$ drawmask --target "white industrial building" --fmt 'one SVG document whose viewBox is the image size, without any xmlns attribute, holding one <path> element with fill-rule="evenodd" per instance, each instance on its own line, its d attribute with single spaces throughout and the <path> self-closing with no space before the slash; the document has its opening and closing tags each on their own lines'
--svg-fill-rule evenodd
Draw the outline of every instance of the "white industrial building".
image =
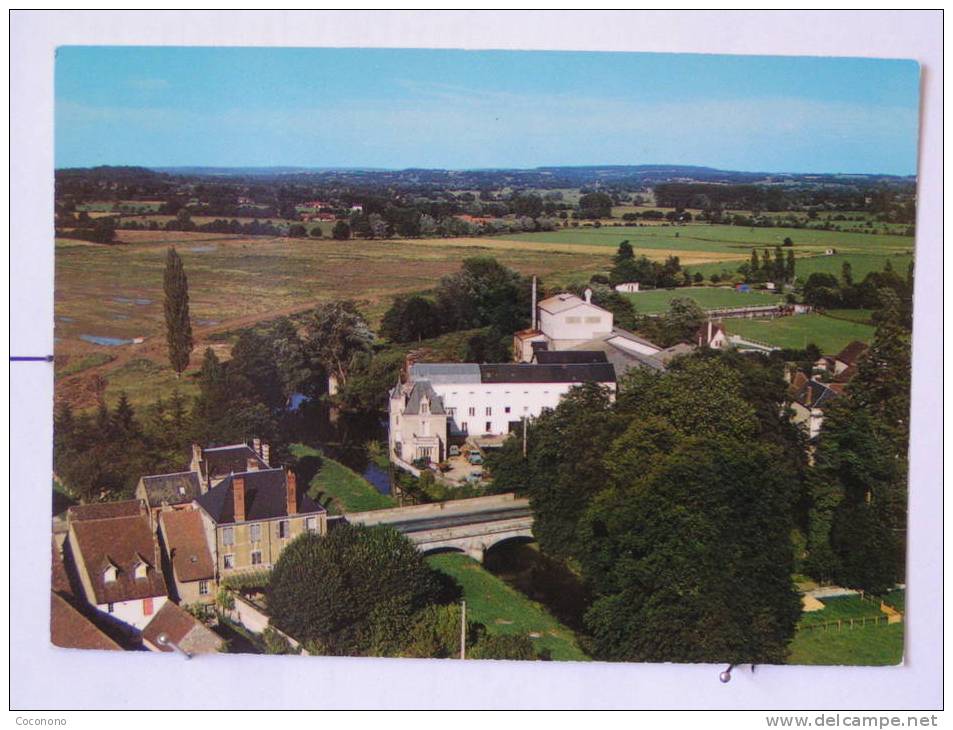
<svg viewBox="0 0 953 730">
<path fill-rule="evenodd" d="M 439 461 L 445 459 L 451 438 L 462 440 L 469 436 L 500 436 L 518 428 L 524 418 L 536 418 L 546 409 L 554 409 L 562 398 L 572 387 L 589 382 L 596 382 L 614 392 L 616 385 L 615 369 L 598 353 L 580 353 L 581 358 L 598 362 L 494 364 L 417 363 L 411 366 L 406 380 L 390 392 L 389 448 L 392 458 L 405 461 L 420 459 Z"/>
</svg>

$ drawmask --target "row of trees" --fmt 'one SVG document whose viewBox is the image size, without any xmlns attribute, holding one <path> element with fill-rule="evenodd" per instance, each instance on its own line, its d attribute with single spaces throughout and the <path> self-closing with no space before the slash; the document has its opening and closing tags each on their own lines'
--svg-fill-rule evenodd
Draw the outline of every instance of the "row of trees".
<svg viewBox="0 0 953 730">
<path fill-rule="evenodd" d="M 691 283 L 691 276 L 682 269 L 678 256 L 670 256 L 662 263 L 650 260 L 644 255 L 637 255 L 630 242 L 626 240 L 621 242 L 613 259 L 608 281 L 612 286 L 628 282 L 638 282 L 645 287 L 668 288 L 681 286 Z"/>
<path fill-rule="evenodd" d="M 739 266 L 738 272 L 743 275 L 746 282 L 753 283 L 773 282 L 779 288 L 786 283 L 793 283 L 796 275 L 796 269 L 794 251 L 789 247 L 785 256 L 780 246 L 775 246 L 773 259 L 769 250 L 765 249 L 760 259 L 757 249 L 752 249 L 750 260 Z"/>
<path fill-rule="evenodd" d="M 913 265 L 912 261 L 904 278 L 893 269 L 892 262 L 888 258 L 882 272 L 869 272 L 860 283 L 855 281 L 850 261 L 843 261 L 840 277 L 824 272 L 815 272 L 808 277 L 803 288 L 803 295 L 805 302 L 823 308 L 860 308 L 875 309 L 881 305 L 881 290 L 890 289 L 899 300 L 902 314 L 909 320 L 912 316 L 912 308 Z"/>
</svg>

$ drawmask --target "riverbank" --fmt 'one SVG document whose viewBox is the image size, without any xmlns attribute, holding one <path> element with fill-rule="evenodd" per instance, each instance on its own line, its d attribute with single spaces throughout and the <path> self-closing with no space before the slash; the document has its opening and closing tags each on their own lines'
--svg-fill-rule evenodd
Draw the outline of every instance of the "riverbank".
<svg viewBox="0 0 953 730">
<path fill-rule="evenodd" d="M 333 515 L 349 512 L 359 512 L 398 506 L 396 500 L 392 497 L 381 493 L 368 481 L 356 472 L 313 447 L 298 443 L 291 446 L 290 450 L 298 459 L 305 472 L 309 471 L 309 462 L 315 466 L 315 472 L 308 482 L 308 495 L 319 502 Z"/>
<path fill-rule="evenodd" d="M 530 636 L 537 651 L 546 651 L 553 660 L 584 661 L 591 660 L 580 648 L 572 631 L 551 615 L 544 606 L 531 600 L 486 570 L 477 561 L 458 553 L 443 553 L 427 557 L 427 561 L 431 566 L 455 579 L 462 587 L 469 619 L 485 624 L 489 634 Z"/>
</svg>

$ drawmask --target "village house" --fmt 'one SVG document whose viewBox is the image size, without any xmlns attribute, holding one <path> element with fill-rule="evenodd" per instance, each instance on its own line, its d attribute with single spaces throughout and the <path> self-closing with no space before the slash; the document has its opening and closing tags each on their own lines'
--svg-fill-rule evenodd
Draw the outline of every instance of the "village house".
<svg viewBox="0 0 953 730">
<path fill-rule="evenodd" d="M 852 341 L 837 354 L 833 356 L 823 356 L 814 363 L 814 371 L 822 371 L 833 377 L 836 382 L 848 382 L 856 372 L 857 363 L 868 348 L 868 344 L 858 341 Z"/>
<path fill-rule="evenodd" d="M 840 383 L 823 383 L 818 380 L 809 378 L 799 371 L 795 375 L 790 387 L 791 406 L 793 411 L 793 421 L 801 426 L 811 440 L 815 439 L 820 432 L 824 417 L 824 411 L 828 404 L 843 393 L 844 385 Z"/>
<path fill-rule="evenodd" d="M 271 569 L 282 551 L 295 537 L 306 532 L 327 533 L 327 511 L 297 487 L 295 473 L 281 468 L 266 468 L 233 473 L 221 480 L 194 501 L 200 511 L 207 540 L 215 561 L 215 573 L 219 581 L 235 573 Z"/>
<path fill-rule="evenodd" d="M 562 398 L 572 387 L 593 381 L 614 392 L 616 385 L 615 371 L 611 364 L 589 353 L 583 356 L 588 362 L 492 364 L 416 363 L 410 367 L 405 382 L 399 384 L 390 392 L 389 415 L 389 452 L 392 459 L 405 462 L 421 459 L 436 462 L 445 460 L 451 438 L 463 441 L 468 435 L 503 436 L 520 426 L 524 418 L 536 418 L 546 409 L 554 409 Z"/>
<path fill-rule="evenodd" d="M 170 596 L 178 602 L 188 605 L 213 602 L 217 591 L 215 564 L 209 545 L 208 535 L 200 512 L 193 505 L 191 509 L 164 510 L 158 514 L 159 537 L 165 559 L 163 566 Z"/>
<path fill-rule="evenodd" d="M 703 325 L 695 333 L 694 344 L 700 347 L 707 347 L 713 349 L 725 349 L 731 345 L 724 327 L 722 323 L 709 321 Z"/>
<path fill-rule="evenodd" d="M 86 601 L 107 616 L 140 632 L 168 599 L 161 563 L 160 549 L 150 523 L 145 504 L 138 500 L 70 507 L 67 513 L 68 534 L 67 547 Z"/>
</svg>

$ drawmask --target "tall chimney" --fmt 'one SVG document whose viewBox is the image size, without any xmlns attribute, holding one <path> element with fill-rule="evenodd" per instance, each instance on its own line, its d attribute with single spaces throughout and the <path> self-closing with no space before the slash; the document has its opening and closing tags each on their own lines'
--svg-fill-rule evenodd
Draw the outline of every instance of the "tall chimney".
<svg viewBox="0 0 953 730">
<path fill-rule="evenodd" d="M 534 275 L 532 279 L 532 308 L 531 313 L 532 325 L 532 329 L 536 331 L 537 325 L 537 277 Z"/>
<path fill-rule="evenodd" d="M 591 288 L 586 287 L 584 294 L 586 304 L 591 303 L 592 292 Z"/>
<path fill-rule="evenodd" d="M 707 343 L 705 343 L 709 346 L 711 345 L 712 337 L 712 320 L 710 319 L 708 320 Z"/>
<path fill-rule="evenodd" d="M 200 472 L 200 466 L 203 454 L 201 445 L 192 443 L 192 459 L 190 465 L 190 471 L 198 473 Z"/>
<path fill-rule="evenodd" d="M 296 476 L 293 470 L 289 468 L 286 472 L 286 485 L 287 507 L 287 514 L 290 516 L 297 514 L 297 499 Z"/>
<path fill-rule="evenodd" d="M 233 509 L 235 522 L 245 522 L 245 480 L 243 476 L 232 476 L 233 500 L 234 504 Z"/>
<path fill-rule="evenodd" d="M 253 449 L 260 457 L 262 453 L 261 447 L 262 443 L 260 438 L 253 438 Z"/>
<path fill-rule="evenodd" d="M 260 455 L 262 460 L 265 464 L 270 466 L 270 446 L 266 443 L 262 443 L 261 448 L 261 453 Z"/>
</svg>

